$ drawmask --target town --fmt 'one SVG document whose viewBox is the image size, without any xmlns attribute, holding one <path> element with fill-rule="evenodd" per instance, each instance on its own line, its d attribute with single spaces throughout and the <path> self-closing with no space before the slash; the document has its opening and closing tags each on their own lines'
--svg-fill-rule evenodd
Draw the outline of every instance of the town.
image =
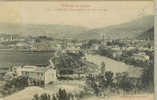
<svg viewBox="0 0 157 100">
<path fill-rule="evenodd" d="M 41 2 L 21 2 L 15 1 L 17 2 L 0 2 L 0 9 L 1 13 L 0 18 L 0 100 L 154 100 L 155 90 L 154 75 L 155 59 L 154 60 L 155 51 L 154 12 L 154 2 L 150 1 L 146 1 L 142 2 L 138 1 L 105 1 L 98 2 L 92 1 L 93 2 L 81 0 L 74 2 L 71 0 L 67 2 L 63 0 L 52 2 L 47 1 Z"/>
<path fill-rule="evenodd" d="M 85 82 L 82 84 L 88 84 L 88 88 L 91 88 L 93 93 L 97 95 L 109 95 L 104 93 L 104 89 L 111 87 L 116 89 L 119 88 L 126 92 L 131 91 L 137 92 L 144 89 L 145 85 L 150 86 L 149 88 L 152 88 L 153 80 L 152 74 L 153 76 L 154 56 L 154 45 L 152 40 L 144 39 L 105 39 L 103 34 L 102 39 L 80 40 L 74 40 L 70 38 L 59 39 L 55 39 L 48 36 L 25 36 L 5 34 L 1 34 L 0 39 L 0 52 L 3 51 L 25 52 L 29 53 L 53 51 L 53 56 L 50 57 L 48 61 L 49 63 L 45 65 L 39 65 L 35 64 L 31 65 L 25 64 L 14 64 L 7 67 L 3 66 L 0 67 L 0 73 L 1 85 L 2 86 L 0 94 L 2 97 L 6 95 L 12 94 L 12 93 L 20 90 L 26 87 L 35 86 L 39 86 L 47 89 L 55 84 L 60 84 L 65 81 L 76 82 L 74 81 L 81 82 Z M 109 63 L 108 62 L 112 61 L 111 63 L 117 62 L 121 62 L 121 65 L 117 65 L 115 66 Z M 130 65 L 127 67 L 123 64 Z M 14 89 L 10 90 L 10 87 Z M 16 83 L 13 82 L 16 81 Z"/>
</svg>

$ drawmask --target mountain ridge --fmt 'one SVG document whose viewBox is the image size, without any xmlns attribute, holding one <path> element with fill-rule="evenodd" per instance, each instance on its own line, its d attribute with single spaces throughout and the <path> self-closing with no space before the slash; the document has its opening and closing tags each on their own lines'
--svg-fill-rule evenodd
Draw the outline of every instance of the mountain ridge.
<svg viewBox="0 0 157 100">
<path fill-rule="evenodd" d="M 86 35 L 88 36 L 84 36 L 81 34 L 79 35 L 84 37 L 81 37 L 81 38 L 85 37 L 90 36 L 89 38 L 91 39 L 95 38 L 93 39 L 101 39 L 102 35 L 103 34 L 106 39 L 123 39 L 127 38 L 134 39 L 141 34 L 149 29 L 154 26 L 154 20 L 153 16 L 146 16 L 140 19 L 137 19 L 130 22 L 125 23 L 117 25 L 114 25 L 102 28 L 95 29 L 87 31 L 85 35 Z M 79 37 L 78 35 L 77 37 Z"/>
<path fill-rule="evenodd" d="M 40 35 L 44 35 L 49 36 L 55 38 L 70 38 L 83 40 L 96 39 L 101 39 L 103 33 L 105 38 L 116 39 L 122 39 L 129 38 L 134 39 L 139 36 L 152 27 L 153 27 L 154 23 L 154 16 L 150 15 L 151 16 L 145 16 L 123 24 L 109 26 L 100 28 L 90 29 L 86 27 L 77 26 L 67 25 L 49 24 L 45 25 L 37 24 L 0 24 L 0 33 L 18 34 L 25 35 L 35 35 L 33 36 Z"/>
<path fill-rule="evenodd" d="M 146 31 L 142 33 L 144 34 L 139 35 L 137 38 L 137 39 L 150 40 L 154 40 L 154 27 L 151 28 Z"/>
</svg>

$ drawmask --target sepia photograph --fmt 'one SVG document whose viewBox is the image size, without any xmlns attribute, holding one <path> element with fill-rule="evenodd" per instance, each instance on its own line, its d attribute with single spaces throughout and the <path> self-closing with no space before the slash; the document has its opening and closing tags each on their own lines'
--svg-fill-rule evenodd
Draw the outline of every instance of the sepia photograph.
<svg viewBox="0 0 157 100">
<path fill-rule="evenodd" d="M 73 1 L 51 2 L 32 2 L 34 1 L 24 2 L 17 1 L 15 2 L 0 2 L 0 82 L 0 100 L 154 100 L 154 1 L 102 1 L 98 2 L 94 1 L 79 1 L 71 2 Z"/>
</svg>

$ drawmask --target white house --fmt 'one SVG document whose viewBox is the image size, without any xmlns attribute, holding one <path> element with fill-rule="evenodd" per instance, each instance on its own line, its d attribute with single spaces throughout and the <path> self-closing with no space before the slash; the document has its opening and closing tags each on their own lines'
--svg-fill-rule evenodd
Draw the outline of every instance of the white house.
<svg viewBox="0 0 157 100">
<path fill-rule="evenodd" d="M 56 70 L 54 68 L 47 66 L 49 67 L 45 67 L 33 66 L 25 66 L 21 67 L 17 67 L 16 69 L 16 72 L 18 76 L 22 76 L 30 78 L 34 80 L 43 81 L 44 83 L 45 84 L 49 84 L 47 83 L 53 82 L 57 80 L 56 74 Z"/>
</svg>

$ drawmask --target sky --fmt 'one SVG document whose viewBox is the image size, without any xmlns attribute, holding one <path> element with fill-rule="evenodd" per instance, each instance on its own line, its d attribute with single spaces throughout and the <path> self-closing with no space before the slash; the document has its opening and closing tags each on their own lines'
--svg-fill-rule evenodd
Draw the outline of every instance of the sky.
<svg viewBox="0 0 157 100">
<path fill-rule="evenodd" d="M 86 1 L 81 2 L 75 1 L 73 2 L 69 1 L 63 2 L 65 1 L 59 2 L 54 2 L 56 1 L 50 2 L 31 2 L 33 1 L 25 2 L 20 1 L 22 2 L 15 1 L 17 2 L 0 2 L 0 13 L 1 11 L 0 18 L 0 23 L 22 24 L 59 24 L 70 25 L 81 26 L 91 28 L 101 27 L 119 24 L 131 21 L 132 20 L 142 17 L 142 16 L 153 15 L 154 11 L 154 6 L 153 1 L 101 1 L 97 2 L 93 1 L 92 2 Z"/>
</svg>

